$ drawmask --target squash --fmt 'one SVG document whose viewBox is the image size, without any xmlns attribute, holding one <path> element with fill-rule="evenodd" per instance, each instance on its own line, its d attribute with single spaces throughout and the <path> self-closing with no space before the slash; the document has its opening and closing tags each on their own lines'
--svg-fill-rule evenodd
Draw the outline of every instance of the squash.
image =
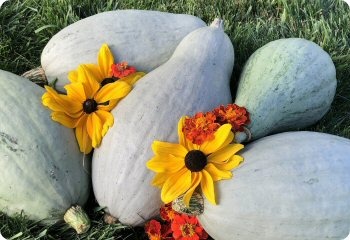
<svg viewBox="0 0 350 240">
<path fill-rule="evenodd" d="M 177 123 L 181 116 L 194 114 L 200 111 L 208 111 L 221 104 L 226 104 L 232 102 L 229 85 L 234 59 L 234 53 L 232 44 L 222 27 L 222 21 L 217 19 L 211 26 L 198 29 L 186 36 L 181 42 L 170 59 L 164 64 L 148 74 L 136 84 L 132 92 L 120 102 L 118 106 L 112 112 L 115 122 L 103 139 L 100 147 L 94 150 L 92 165 L 92 177 L 95 196 L 100 206 L 106 207 L 106 210 L 124 224 L 133 225 L 143 224 L 146 220 L 158 214 L 161 202 L 159 190 L 150 184 L 154 174 L 146 168 L 146 163 L 153 155 L 151 147 L 153 140 L 159 140 L 170 142 L 178 142 L 177 135 Z"/>
<path fill-rule="evenodd" d="M 0 180 L 0 210 L 11 216 L 22 211 L 32 220 L 41 220 L 45 223 L 52 223 L 62 219 L 65 211 L 75 204 L 83 205 L 87 201 L 90 190 L 89 185 L 90 179 L 85 166 L 83 166 L 83 156 L 80 152 L 73 131 L 51 120 L 50 113 L 41 103 L 41 99 L 44 89 L 25 79 L 14 74 L 0 70 L 0 103 L 1 107 L 0 116 L 0 167 L 1 171 Z"/>
<path fill-rule="evenodd" d="M 235 103 L 246 108 L 250 113 L 251 123 L 248 127 L 254 140 L 267 135 L 293 129 L 303 128 L 312 125 L 322 118 L 329 109 L 335 94 L 337 81 L 335 67 L 330 57 L 323 49 L 313 42 L 304 39 L 296 38 L 290 38 L 273 41 L 260 48 L 250 57 L 245 65 L 240 78 Z M 246 137 L 242 137 L 242 141 Z"/>
<path fill-rule="evenodd" d="M 234 179 L 227 181 L 218 182 L 216 186 L 218 199 L 218 206 L 213 206 L 208 201 L 204 201 L 204 213 L 198 217 L 206 232 L 217 240 L 229 240 L 233 239 L 248 240 L 254 239 L 265 240 L 277 240 L 286 239 L 290 240 L 309 239 L 323 240 L 328 239 L 344 239 L 350 231 L 350 140 L 328 134 L 312 132 L 287 132 L 266 137 L 249 144 L 244 149 L 241 154 L 244 158 L 244 162 L 234 172 Z"/>
<path fill-rule="evenodd" d="M 56 88 L 63 91 L 63 86 L 68 83 L 68 72 L 75 69 L 79 64 L 86 63 L 96 63 L 99 49 L 103 43 L 107 43 L 111 49 L 116 61 L 126 61 L 137 68 L 137 71 L 148 72 L 159 66 L 170 58 L 177 45 L 187 34 L 196 29 L 207 25 L 200 19 L 190 15 L 165 13 L 154 11 L 132 10 L 118 10 L 98 14 L 76 22 L 57 33 L 47 44 L 42 52 L 41 63 L 49 83 L 57 79 Z"/>
</svg>

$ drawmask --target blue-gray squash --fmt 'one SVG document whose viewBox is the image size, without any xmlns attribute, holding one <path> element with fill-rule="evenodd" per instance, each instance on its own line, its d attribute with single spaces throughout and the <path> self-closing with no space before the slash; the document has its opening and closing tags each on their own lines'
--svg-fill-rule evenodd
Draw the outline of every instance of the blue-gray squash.
<svg viewBox="0 0 350 240">
<path fill-rule="evenodd" d="M 247 61 L 240 77 L 235 103 L 246 108 L 250 112 L 251 122 L 248 127 L 251 133 L 252 139 L 257 139 L 272 133 L 282 132 L 287 130 L 303 128 L 314 124 L 323 117 L 330 108 L 332 102 L 335 94 L 337 84 L 335 67 L 328 53 L 323 50 L 320 46 L 308 40 L 297 38 L 291 38 L 287 39 L 280 39 L 269 43 L 258 49 Z M 245 136 L 243 137 L 238 134 L 236 138 L 240 141 L 245 140 Z"/>
<path fill-rule="evenodd" d="M 337 240 L 344 239 L 350 232 L 350 140 L 328 134 L 312 132 L 286 132 L 262 138 L 247 145 L 240 154 L 244 157 L 244 161 L 238 168 L 233 171 L 234 176 L 231 180 L 216 182 L 216 190 L 218 205 L 214 206 L 205 199 L 204 206 L 204 213 L 198 218 L 207 232 L 216 240 L 230 240 L 234 239 L 247 240 L 255 239 L 264 240 L 279 240 L 283 239 L 294 240 L 316 239 L 321 240 L 332 239 Z"/>
</svg>

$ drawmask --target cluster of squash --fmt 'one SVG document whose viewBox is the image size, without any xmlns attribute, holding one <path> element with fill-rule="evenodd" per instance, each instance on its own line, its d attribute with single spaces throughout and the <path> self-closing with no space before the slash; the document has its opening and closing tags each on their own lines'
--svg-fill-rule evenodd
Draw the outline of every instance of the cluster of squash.
<svg viewBox="0 0 350 240">
<path fill-rule="evenodd" d="M 259 49 L 249 58 L 240 77 L 235 103 L 248 109 L 251 119 L 248 134 L 243 132 L 235 136 L 237 141 L 258 140 L 247 144 L 242 154 L 244 162 L 235 172 L 235 179 L 217 183 L 218 205 L 214 206 L 205 202 L 203 214 L 198 217 L 205 230 L 216 240 L 244 239 L 340 239 L 348 234 L 350 227 L 350 140 L 328 134 L 309 132 L 287 132 L 263 137 L 269 134 L 306 127 L 318 121 L 329 109 L 336 91 L 336 71 L 330 56 L 317 45 L 306 39 L 279 39 L 271 42 Z M 229 85 L 234 62 L 234 49 L 228 36 L 224 33 L 222 21 L 217 19 L 209 26 L 195 16 L 136 10 L 122 10 L 102 13 L 79 21 L 62 30 L 49 41 L 42 54 L 42 66 L 49 82 L 57 79 L 56 87 L 61 91 L 68 81 L 67 73 L 82 63 L 95 62 L 98 49 L 103 43 L 107 43 L 118 60 L 128 61 L 140 71 L 149 72 L 135 86 L 131 93 L 112 111 L 115 122 L 104 138 L 100 147 L 93 151 L 91 173 L 93 190 L 98 203 L 109 213 L 123 223 L 134 226 L 143 224 L 158 213 L 161 203 L 159 190 L 150 185 L 153 173 L 146 168 L 146 163 L 152 156 L 151 143 L 158 139 L 176 143 L 177 135 L 176 125 L 181 116 L 210 110 L 220 105 L 231 103 L 232 99 Z M 0 102 L 2 106 L 0 113 L 0 165 L 2 172 L 0 179 L 0 210 L 10 215 L 23 210 L 31 219 L 55 222 L 74 204 L 84 205 L 89 195 L 90 187 L 90 167 L 79 150 L 72 130 L 66 128 L 51 120 L 49 111 L 42 106 L 40 99 L 45 90 L 18 76 L 0 70 Z"/>
</svg>

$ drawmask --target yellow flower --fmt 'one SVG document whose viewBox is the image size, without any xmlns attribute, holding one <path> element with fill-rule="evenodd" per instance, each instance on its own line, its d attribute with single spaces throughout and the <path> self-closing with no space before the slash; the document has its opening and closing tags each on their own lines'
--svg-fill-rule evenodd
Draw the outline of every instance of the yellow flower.
<svg viewBox="0 0 350 240">
<path fill-rule="evenodd" d="M 147 167 L 157 173 L 154 178 L 152 184 L 161 188 L 161 198 L 163 202 L 168 203 L 172 201 L 184 193 L 184 201 L 187 206 L 191 197 L 196 188 L 200 185 L 201 189 L 205 196 L 212 204 L 216 204 L 214 186 L 214 182 L 219 180 L 232 178 L 231 170 L 239 165 L 243 160 L 242 156 L 234 155 L 245 146 L 241 144 L 230 144 L 235 136 L 231 131 L 231 124 L 223 124 L 214 134 L 215 138 L 200 145 L 193 144 L 185 138 L 182 130 L 185 120 L 185 116 L 179 120 L 178 126 L 179 144 L 156 141 L 152 144 L 152 148 L 155 155 L 152 159 L 147 162 Z"/>
<path fill-rule="evenodd" d="M 142 72 L 136 72 L 119 79 L 114 77 L 113 76 L 112 66 L 114 65 L 114 57 L 107 44 L 103 44 L 99 51 L 98 57 L 97 62 L 98 60 L 98 65 L 94 64 L 84 64 L 85 66 L 98 82 L 103 86 L 108 83 L 114 82 L 118 79 L 118 81 L 124 81 L 131 85 L 133 84 L 146 74 Z M 72 83 L 81 81 L 78 75 L 78 69 L 72 71 L 68 73 L 68 78 Z"/>
<path fill-rule="evenodd" d="M 51 115 L 52 119 L 69 128 L 76 128 L 75 133 L 81 151 L 87 154 L 94 148 L 100 145 L 102 138 L 113 124 L 113 116 L 110 112 L 119 100 L 126 96 L 132 89 L 131 85 L 123 81 L 117 81 L 106 85 L 101 88 L 94 74 L 84 65 L 80 65 L 77 71 L 77 81 L 65 86 L 68 95 L 58 94 L 52 87 L 45 86 L 47 91 L 42 97 L 42 103 L 54 112 Z"/>
</svg>

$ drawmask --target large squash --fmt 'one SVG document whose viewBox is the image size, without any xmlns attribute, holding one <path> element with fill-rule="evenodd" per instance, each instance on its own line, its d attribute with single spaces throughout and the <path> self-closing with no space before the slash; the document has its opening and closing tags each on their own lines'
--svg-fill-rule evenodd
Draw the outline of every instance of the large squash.
<svg viewBox="0 0 350 240">
<path fill-rule="evenodd" d="M 84 205 L 89 195 L 89 178 L 87 166 L 83 166 L 83 156 L 80 152 L 73 131 L 51 120 L 50 113 L 41 103 L 41 99 L 44 89 L 19 76 L 0 70 L 0 103 L 1 107 L 0 116 L 0 167 L 1 171 L 0 178 L 0 210 L 10 215 L 23 211 L 31 220 L 44 220 L 48 222 L 54 222 L 63 218 L 64 213 L 74 204 Z"/>
<path fill-rule="evenodd" d="M 313 42 L 304 39 L 296 38 L 290 38 L 288 39 L 280 39 L 269 43 L 259 49 L 250 57 L 245 65 L 242 73 L 239 82 L 235 103 L 246 108 L 250 112 L 251 124 L 247 127 L 251 130 L 252 139 L 257 139 L 272 133 L 280 132 L 292 129 L 304 128 L 315 123 L 322 118 L 329 109 L 335 94 L 337 81 L 335 67 L 329 55 L 323 49 Z"/>
<path fill-rule="evenodd" d="M 227 181 L 218 182 L 216 186 L 219 205 L 215 206 L 206 201 L 204 205 L 204 213 L 198 217 L 206 231 L 216 240 L 230 240 L 234 239 L 247 240 L 255 239 L 264 240 L 279 240 L 283 239 L 294 240 L 314 239 L 321 240 L 331 239 L 338 240 L 343 239 L 349 234 L 350 225 L 350 140 L 328 134 L 309 132 L 287 132 L 263 138 L 247 145 L 242 152 L 244 161 L 239 168 L 234 171 L 234 179 Z"/>
<path fill-rule="evenodd" d="M 148 72 L 159 66 L 168 60 L 179 43 L 187 34 L 196 29 L 205 26 L 205 23 L 200 19 L 191 15 L 166 13 L 154 11 L 132 10 L 118 10 L 97 14 L 79 21 L 65 28 L 55 35 L 48 43 L 42 52 L 41 63 L 49 82 L 53 81 L 57 78 L 56 86 L 59 90 L 63 90 L 63 86 L 68 83 L 67 76 L 68 72 L 76 68 L 79 64 L 86 63 L 96 63 L 99 49 L 103 43 L 107 43 L 114 55 L 116 61 L 127 61 L 132 65 L 136 67 L 139 71 Z"/>
<path fill-rule="evenodd" d="M 170 142 L 178 142 L 177 135 L 177 123 L 181 116 L 193 114 L 200 111 L 209 111 L 221 104 L 226 104 L 232 101 L 229 85 L 234 59 L 234 53 L 232 43 L 223 30 L 221 20 L 216 20 L 210 27 L 204 27 L 194 31 L 185 37 L 176 49 L 172 57 L 163 65 L 146 75 L 142 80 L 138 82 L 133 90 L 112 112 L 115 118 L 115 122 L 104 138 L 100 147 L 95 150 L 93 157 L 92 173 L 94 193 L 100 205 L 106 207 L 107 211 L 124 223 L 132 225 L 138 225 L 143 223 L 151 217 L 157 214 L 161 203 L 159 190 L 150 184 L 154 174 L 146 168 L 146 163 L 153 155 L 151 147 L 153 140 L 159 140 Z"/>
</svg>

